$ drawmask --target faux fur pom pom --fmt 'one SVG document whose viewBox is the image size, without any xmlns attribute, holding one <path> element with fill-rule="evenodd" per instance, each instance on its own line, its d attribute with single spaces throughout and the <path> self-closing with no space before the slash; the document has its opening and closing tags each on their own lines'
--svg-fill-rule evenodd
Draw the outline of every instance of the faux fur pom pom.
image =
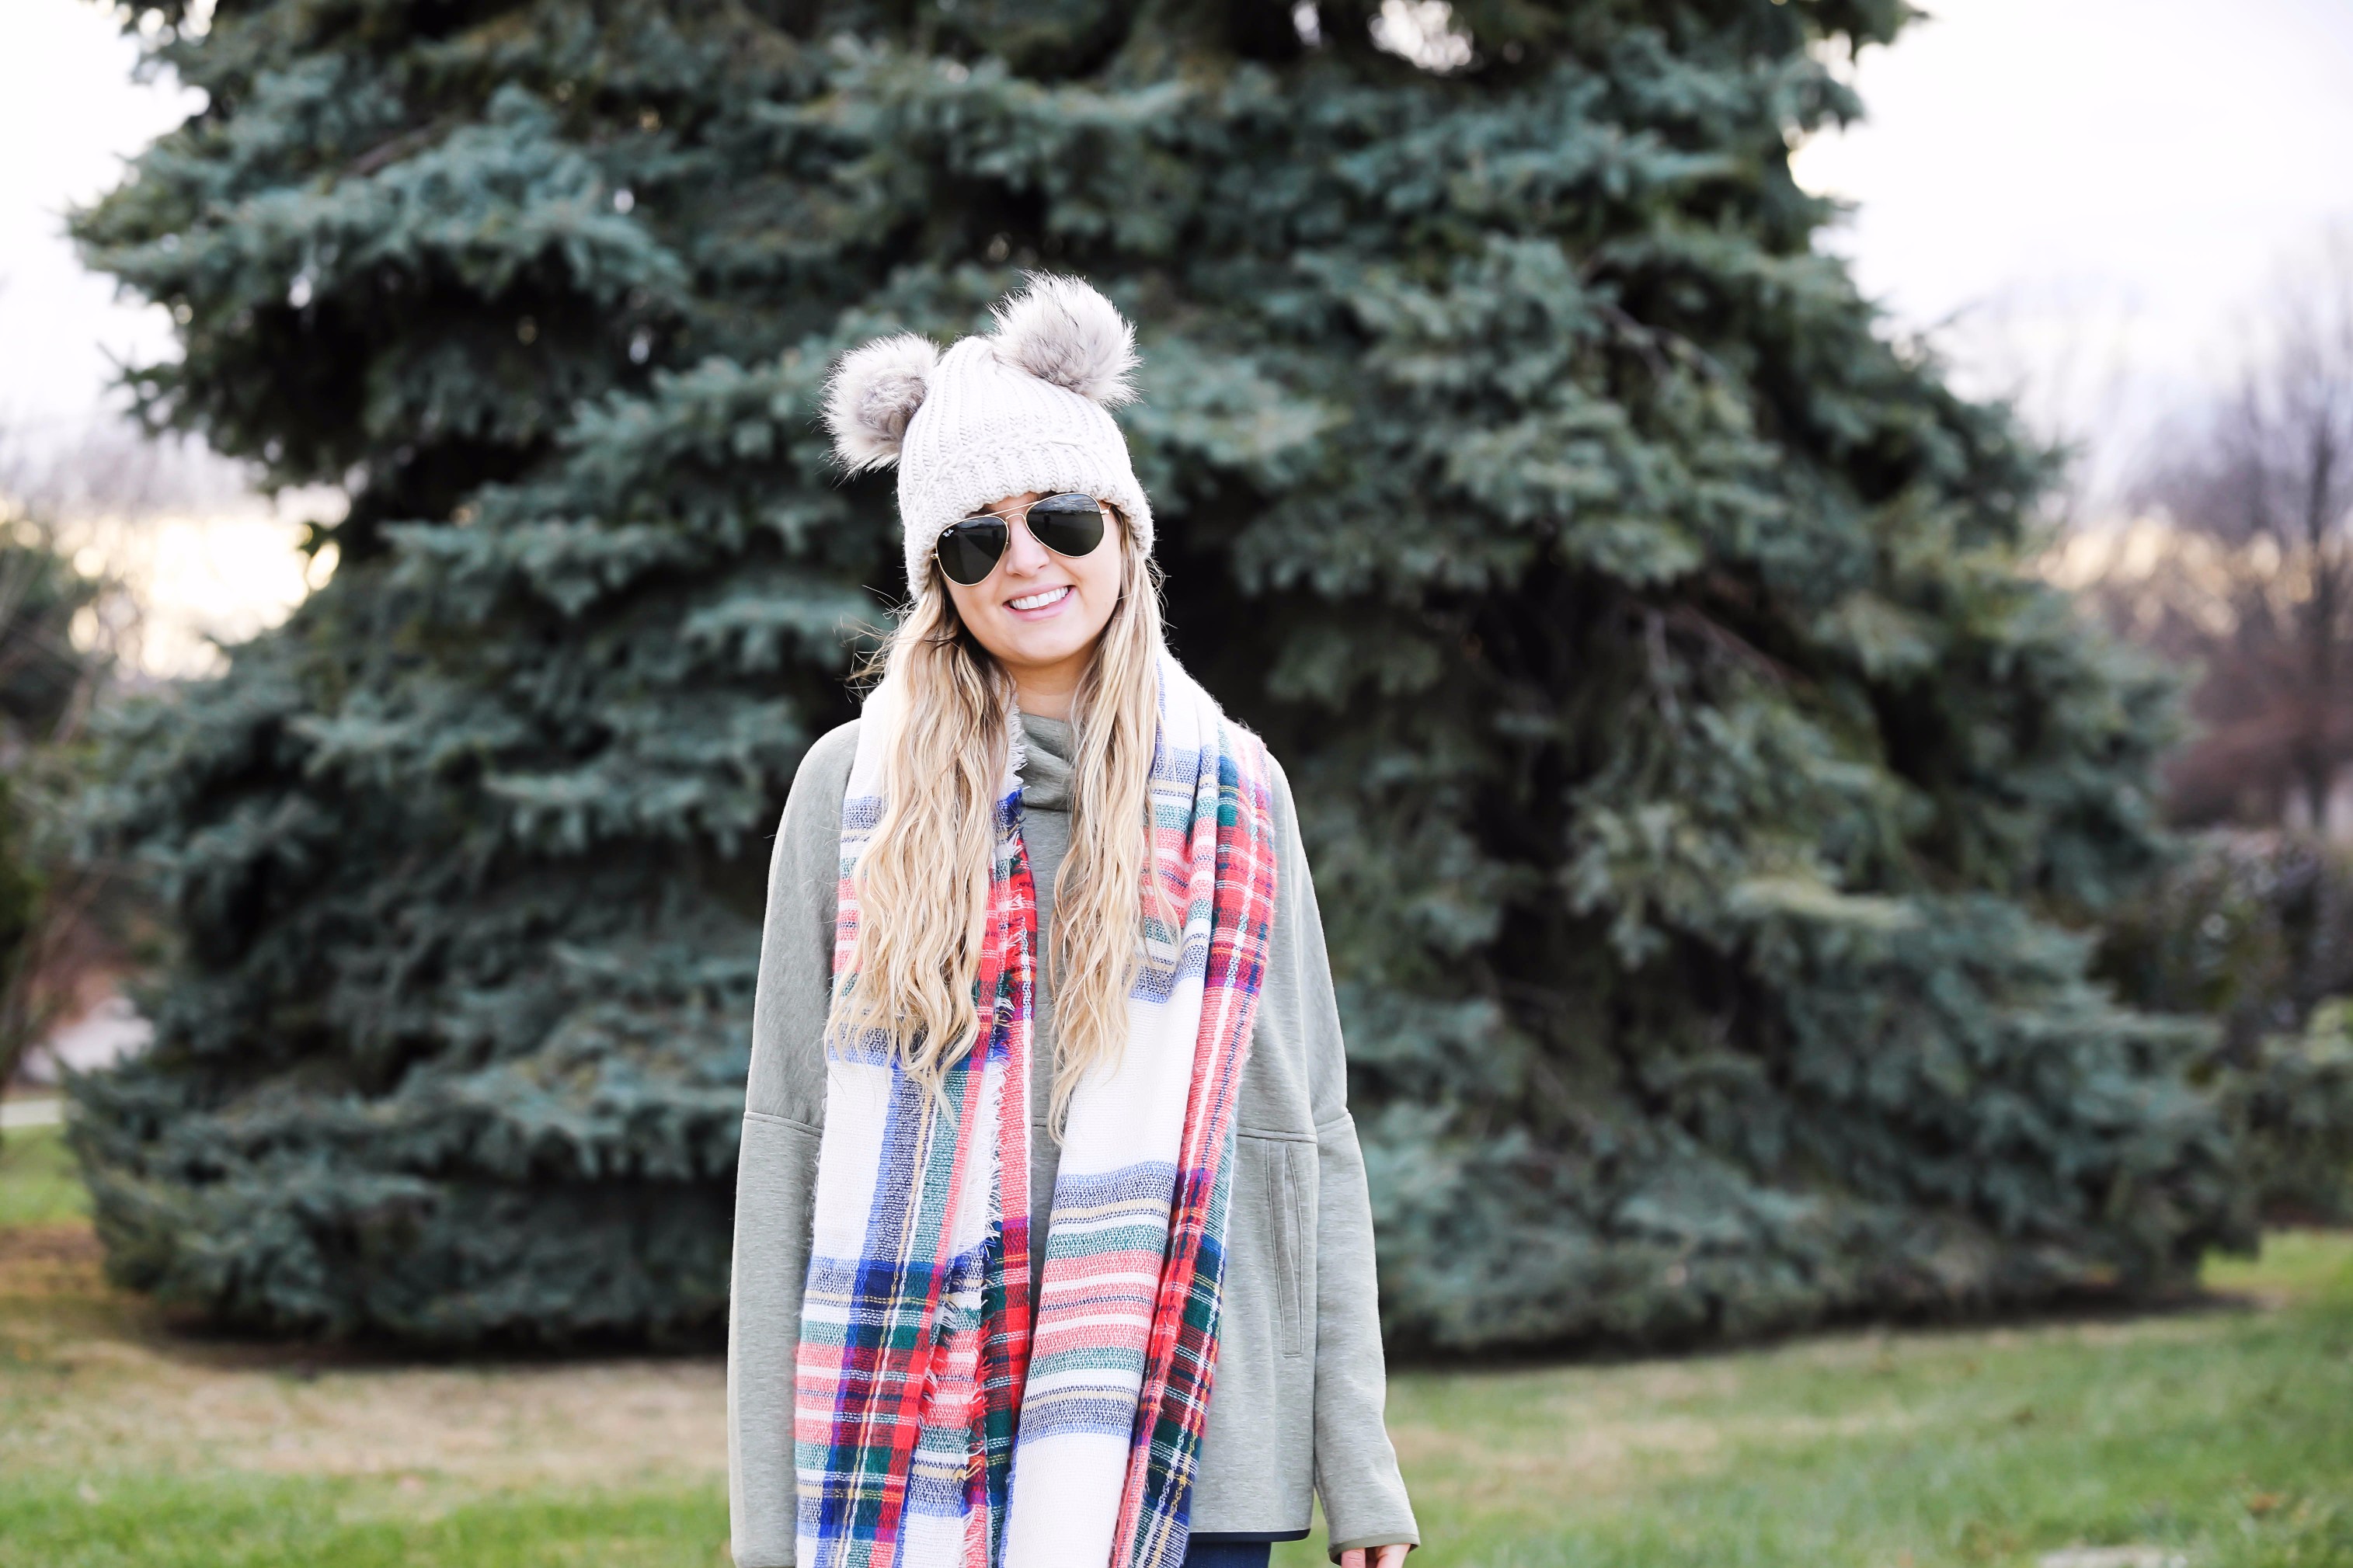
<svg viewBox="0 0 2353 1568">
<path fill-rule="evenodd" d="M 1000 359 L 1040 379 L 1069 389 L 1106 406 L 1123 404 L 1136 396 L 1129 377 L 1137 364 L 1134 331 L 1104 296 L 1084 282 L 1073 278 L 1037 273 L 1025 292 L 996 308 L 996 352 Z"/>
<path fill-rule="evenodd" d="M 924 399 L 938 354 L 931 342 L 913 334 L 902 334 L 870 342 L 842 357 L 828 384 L 825 419 L 833 437 L 837 456 L 850 473 L 886 466 L 897 459 L 909 421 Z"/>
</svg>

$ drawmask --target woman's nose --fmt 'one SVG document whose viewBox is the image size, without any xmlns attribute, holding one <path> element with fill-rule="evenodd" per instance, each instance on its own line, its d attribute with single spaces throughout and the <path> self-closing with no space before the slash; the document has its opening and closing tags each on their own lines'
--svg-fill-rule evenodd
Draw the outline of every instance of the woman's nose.
<svg viewBox="0 0 2353 1568">
<path fill-rule="evenodd" d="M 1025 521 L 1017 519 L 1009 524 L 1007 552 L 1008 571 L 1019 574 L 1035 574 L 1047 564 L 1050 555 L 1029 531 Z"/>
</svg>

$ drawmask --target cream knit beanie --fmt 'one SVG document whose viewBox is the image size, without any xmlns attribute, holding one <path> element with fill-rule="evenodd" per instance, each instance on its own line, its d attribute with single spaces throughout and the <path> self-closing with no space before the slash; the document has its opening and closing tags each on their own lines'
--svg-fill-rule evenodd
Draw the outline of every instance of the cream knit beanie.
<svg viewBox="0 0 2353 1568">
<path fill-rule="evenodd" d="M 929 575 L 928 559 L 943 529 L 1012 494 L 1082 492 L 1115 506 L 1136 545 L 1148 553 L 1153 542 L 1152 510 L 1134 473 L 1125 442 L 1108 408 L 1133 399 L 1134 331 L 1105 297 L 1078 279 L 1033 274 L 1027 290 L 996 307 L 994 333 L 963 339 L 941 354 L 928 340 L 909 334 L 878 340 L 843 356 L 828 383 L 825 416 L 841 461 L 851 473 L 899 463 L 898 498 L 910 594 L 919 593 Z"/>
</svg>

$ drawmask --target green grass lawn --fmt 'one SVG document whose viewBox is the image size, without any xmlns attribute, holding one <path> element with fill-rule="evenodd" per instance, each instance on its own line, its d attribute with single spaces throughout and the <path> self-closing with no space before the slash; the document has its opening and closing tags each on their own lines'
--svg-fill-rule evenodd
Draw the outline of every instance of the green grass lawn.
<svg viewBox="0 0 2353 1568">
<path fill-rule="evenodd" d="M 11 1131 L 0 1135 L 0 1229 L 69 1222 L 87 1217 L 89 1203 L 59 1128 L 49 1127 Z"/>
<path fill-rule="evenodd" d="M 1624 1568 L 1900 1568 L 2032 1563 L 2073 1546 L 2153 1546 L 2200 1567 L 2353 1568 L 2353 1235 L 2275 1235 L 2259 1262 L 2217 1262 L 2207 1279 L 2227 1300 L 2189 1312 L 1947 1331 L 1843 1332 L 1740 1353 L 1510 1370 L 1399 1373 L 1389 1415 L 1429 1543 L 1417 1563 Z M 722 1564 L 726 1526 L 720 1378 L 709 1362 L 612 1362 L 583 1366 L 412 1366 L 191 1335 L 100 1282 L 80 1200 L 56 1132 L 40 1131 L 0 1142 L 0 1563 L 156 1568 Z M 1285 1568 L 1322 1560 L 1304 1543 L 1278 1551 Z"/>
<path fill-rule="evenodd" d="M 2197 1564 L 2353 1564 L 2353 1237 L 2290 1234 L 2273 1237 L 2260 1263 L 2212 1266 L 2210 1285 L 2263 1303 L 2143 1319 L 1967 1331 L 1838 1334 L 1760 1352 L 1627 1364 L 1397 1378 L 1389 1408 L 1434 1563 L 1571 1564 L 1583 1568 L 2015 1563 L 2068 1546 L 2147 1544 L 2172 1548 Z"/>
<path fill-rule="evenodd" d="M 432 1507 L 381 1484 L 318 1479 L 296 1480 L 223 1473 L 191 1477 L 118 1474 L 71 1486 L 52 1476 L 0 1479 L 0 1560 L 14 1565 L 164 1568 L 451 1568 L 554 1564 L 723 1565 L 720 1544 L 726 1533 L 724 1491 L 642 1492 L 607 1497 L 497 1494 Z"/>
</svg>

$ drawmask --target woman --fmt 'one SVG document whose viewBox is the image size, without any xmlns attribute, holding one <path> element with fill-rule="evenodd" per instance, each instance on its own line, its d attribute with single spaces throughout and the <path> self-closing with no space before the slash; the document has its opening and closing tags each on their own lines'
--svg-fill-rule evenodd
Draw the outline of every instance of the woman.
<svg viewBox="0 0 2353 1568">
<path fill-rule="evenodd" d="M 730 1383 L 733 1550 L 739 1567 L 964 1563 L 975 1568 L 1262 1566 L 1271 1542 L 1303 1537 L 1319 1489 L 1337 1563 L 1394 1568 L 1419 1537 L 1386 1433 L 1369 1214 L 1321 930 L 1287 786 L 1258 740 L 1228 721 L 1163 646 L 1148 506 L 1108 406 L 1129 396 L 1133 331 L 1084 283 L 1046 277 L 998 310 L 997 331 L 938 353 L 918 337 L 885 339 L 845 357 L 829 389 L 828 421 L 851 469 L 896 462 L 911 603 L 861 716 L 813 745 L 795 780 L 774 852 L 738 1187 Z"/>
</svg>

